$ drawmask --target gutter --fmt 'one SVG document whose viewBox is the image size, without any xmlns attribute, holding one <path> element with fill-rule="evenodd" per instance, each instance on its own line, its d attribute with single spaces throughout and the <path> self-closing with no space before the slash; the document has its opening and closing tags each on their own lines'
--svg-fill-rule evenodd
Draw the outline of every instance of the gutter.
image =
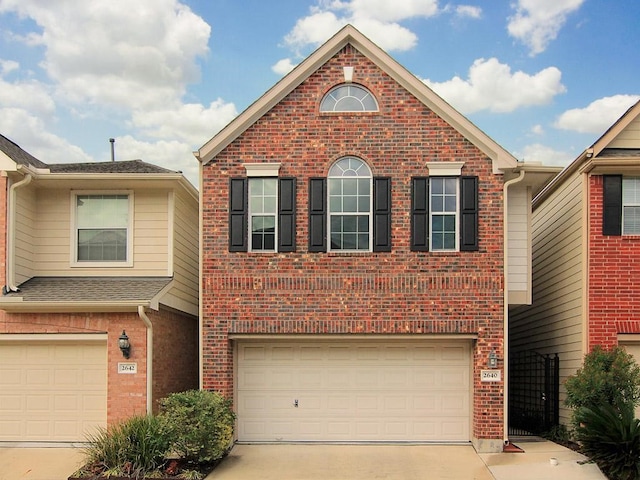
<svg viewBox="0 0 640 480">
<path fill-rule="evenodd" d="M 16 189 L 26 186 L 32 181 L 33 177 L 31 174 L 27 173 L 23 179 L 16 183 L 12 184 L 9 190 L 9 203 L 8 207 L 9 215 L 9 222 L 7 234 L 7 261 L 6 284 L 3 288 L 4 292 L 3 293 L 20 291 L 19 289 L 15 284 L 15 242 L 16 216 Z"/>
<path fill-rule="evenodd" d="M 153 334 L 153 326 L 150 320 L 146 314 L 144 305 L 138 305 L 138 314 L 145 325 L 147 329 L 147 344 L 146 346 L 147 356 L 146 360 L 147 364 L 147 374 L 146 393 L 147 403 L 146 408 L 148 416 L 153 413 Z"/>
<path fill-rule="evenodd" d="M 504 374 L 503 387 L 504 396 L 503 407 L 503 440 L 505 446 L 509 444 L 508 427 L 508 400 L 509 342 L 509 301 L 508 297 L 509 293 L 508 272 L 508 218 L 508 188 L 513 185 L 522 181 L 525 177 L 525 173 L 524 169 L 520 169 L 518 177 L 509 180 L 504 183 L 503 188 L 504 209 L 503 210 L 503 244 L 505 264 L 504 265 L 504 283 L 503 320 L 504 324 L 503 329 L 503 370 Z"/>
</svg>

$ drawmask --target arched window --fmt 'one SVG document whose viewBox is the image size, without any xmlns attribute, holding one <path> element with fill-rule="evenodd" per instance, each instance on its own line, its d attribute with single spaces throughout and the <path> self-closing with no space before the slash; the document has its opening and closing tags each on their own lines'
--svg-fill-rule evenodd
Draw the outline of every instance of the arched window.
<svg viewBox="0 0 640 480">
<path fill-rule="evenodd" d="M 320 108 L 320 112 L 357 112 L 378 111 L 378 105 L 374 96 L 368 90 L 361 86 L 349 83 L 340 85 L 334 88 L 327 93 L 321 101 Z"/>
<path fill-rule="evenodd" d="M 370 251 L 372 236 L 372 174 L 370 168 L 359 158 L 348 156 L 340 159 L 329 169 L 328 182 L 329 224 L 330 250 L 357 250 Z"/>
</svg>

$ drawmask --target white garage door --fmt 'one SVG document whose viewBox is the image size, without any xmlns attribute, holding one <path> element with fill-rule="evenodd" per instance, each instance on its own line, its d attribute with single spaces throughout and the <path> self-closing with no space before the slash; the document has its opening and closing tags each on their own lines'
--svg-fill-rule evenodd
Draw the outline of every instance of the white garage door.
<svg viewBox="0 0 640 480">
<path fill-rule="evenodd" d="M 46 340 L 28 341 L 3 341 L 0 337 L 0 441 L 11 441 L 30 442 L 34 441 L 57 442 L 86 441 L 85 434 L 96 427 L 106 425 L 106 386 L 107 358 L 105 341 L 52 341 Z"/>
<path fill-rule="evenodd" d="M 470 441 L 470 342 L 462 341 L 447 343 L 433 342 L 376 342 L 342 343 L 333 341 L 306 343 L 262 343 L 240 342 L 237 347 L 238 358 L 237 403 L 239 441 L 435 441 Z"/>
</svg>

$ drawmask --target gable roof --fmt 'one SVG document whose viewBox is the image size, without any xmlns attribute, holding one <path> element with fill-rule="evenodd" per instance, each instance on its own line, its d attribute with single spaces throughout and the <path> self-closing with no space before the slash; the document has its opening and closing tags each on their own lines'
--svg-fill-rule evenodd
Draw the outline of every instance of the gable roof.
<svg viewBox="0 0 640 480">
<path fill-rule="evenodd" d="M 0 150 L 17 164 L 27 166 L 31 166 L 37 168 L 47 168 L 47 165 L 24 150 L 15 143 L 4 136 L 0 134 Z"/>
<path fill-rule="evenodd" d="M 51 164 L 48 167 L 51 173 L 181 173 L 181 172 L 169 170 L 159 166 L 147 163 L 141 160 L 130 160 L 126 161 L 94 162 L 86 163 Z"/>
<path fill-rule="evenodd" d="M 631 169 L 635 172 L 640 172 L 640 142 L 627 148 L 620 148 L 616 141 L 623 132 L 636 120 L 640 121 L 640 99 L 632 106 L 598 138 L 595 142 L 568 165 L 550 182 L 542 190 L 533 200 L 534 208 L 560 186 L 563 182 L 577 171 L 590 172 L 597 168 L 598 173 L 621 173 L 625 169 Z M 611 144 L 616 146 L 611 148 Z"/>
<path fill-rule="evenodd" d="M 204 165 L 210 162 L 225 148 L 331 58 L 348 44 L 352 46 L 364 55 L 382 70 L 465 137 L 492 160 L 494 173 L 515 168 L 518 160 L 483 132 L 465 117 L 446 102 L 423 82 L 408 71 L 384 51 L 351 25 L 347 25 L 302 62 L 199 149 L 194 155 Z"/>
</svg>

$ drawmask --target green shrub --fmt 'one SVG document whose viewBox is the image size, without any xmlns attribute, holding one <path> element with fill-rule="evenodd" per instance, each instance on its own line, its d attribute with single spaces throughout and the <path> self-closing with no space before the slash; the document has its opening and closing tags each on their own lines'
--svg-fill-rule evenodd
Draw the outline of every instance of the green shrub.
<svg viewBox="0 0 640 480">
<path fill-rule="evenodd" d="M 606 350 L 597 345 L 593 350 L 585 356 L 583 365 L 576 374 L 568 378 L 565 384 L 567 392 L 566 405 L 575 409 L 583 407 L 591 408 L 606 404 L 611 405 L 620 411 L 629 408 L 633 409 L 640 401 L 640 368 L 635 362 L 633 357 L 620 347 L 616 347 L 610 350 Z"/>
<path fill-rule="evenodd" d="M 217 393 L 201 390 L 191 390 L 172 394 L 160 401 L 161 409 L 159 416 L 161 418 L 164 432 L 171 440 L 171 450 L 189 462 L 200 464 L 213 462 L 220 459 L 227 454 L 232 444 L 235 416 L 231 407 L 231 402 Z"/>
<path fill-rule="evenodd" d="M 633 408 L 624 408 L 620 410 L 611 404 L 603 404 L 592 408 L 582 407 L 576 410 L 575 417 L 578 424 L 576 428 L 576 439 L 580 442 L 582 452 L 593 460 L 610 480 L 640 480 L 640 420 L 634 418 Z"/>
<path fill-rule="evenodd" d="M 164 464 L 166 454 L 169 448 L 169 441 L 163 432 L 159 420 L 152 416 L 134 416 L 119 424 L 113 426 L 108 429 L 101 429 L 95 434 L 88 437 L 88 446 L 84 448 L 88 466 L 98 472 L 108 472 L 112 475 L 127 475 L 136 478 L 140 478 L 160 468 Z"/>
</svg>

